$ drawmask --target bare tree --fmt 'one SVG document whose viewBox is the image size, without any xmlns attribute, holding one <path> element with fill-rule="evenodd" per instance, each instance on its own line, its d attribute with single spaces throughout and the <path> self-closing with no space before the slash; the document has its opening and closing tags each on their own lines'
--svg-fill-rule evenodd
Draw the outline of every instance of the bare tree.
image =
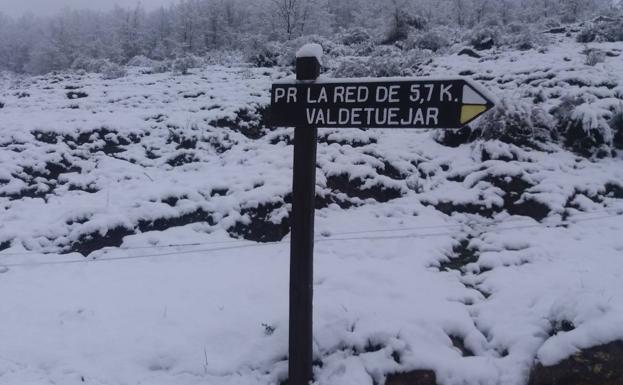
<svg viewBox="0 0 623 385">
<path fill-rule="evenodd" d="M 327 0 L 270 0 L 271 10 L 276 18 L 275 27 L 280 30 L 286 39 L 290 40 L 306 33 L 323 33 L 330 32 L 332 15 L 329 12 L 329 5 Z M 314 28 L 310 28 L 312 25 L 312 20 Z"/>
<path fill-rule="evenodd" d="M 467 0 L 454 0 L 454 8 L 457 20 L 458 25 L 462 27 L 466 24 L 466 22 L 467 16 L 466 18 L 468 7 Z"/>
<path fill-rule="evenodd" d="M 472 4 L 474 20 L 474 24 L 480 24 L 485 21 L 486 16 L 488 15 L 491 10 L 491 0 L 473 0 Z"/>
<path fill-rule="evenodd" d="M 199 30 L 200 20 L 199 21 L 200 13 L 200 8 L 198 0 L 181 0 L 176 9 L 176 27 L 181 46 L 184 52 L 194 52 L 197 48 L 197 35 Z"/>
<path fill-rule="evenodd" d="M 281 22 L 281 26 L 285 29 L 285 33 L 289 41 L 292 38 L 296 24 L 297 13 L 300 11 L 298 9 L 300 4 L 300 0 L 271 0 L 277 16 Z"/>
</svg>

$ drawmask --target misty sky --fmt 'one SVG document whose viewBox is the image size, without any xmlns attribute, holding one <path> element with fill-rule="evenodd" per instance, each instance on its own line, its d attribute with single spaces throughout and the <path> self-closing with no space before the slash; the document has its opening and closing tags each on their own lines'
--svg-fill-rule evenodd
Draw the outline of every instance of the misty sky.
<svg viewBox="0 0 623 385">
<path fill-rule="evenodd" d="M 90 9 L 109 10 L 113 8 L 115 4 L 125 7 L 132 7 L 136 5 L 139 0 L 4 0 L 0 0 L 0 12 L 12 16 L 19 16 L 28 11 L 41 16 L 53 15 L 66 6 L 76 9 Z M 152 9 L 160 6 L 178 2 L 176 0 L 140 0 L 145 9 Z"/>
</svg>

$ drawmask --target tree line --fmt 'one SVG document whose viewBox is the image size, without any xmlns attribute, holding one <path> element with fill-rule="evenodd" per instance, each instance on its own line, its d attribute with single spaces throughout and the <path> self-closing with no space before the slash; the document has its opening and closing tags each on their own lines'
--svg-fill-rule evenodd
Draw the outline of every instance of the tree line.
<svg viewBox="0 0 623 385">
<path fill-rule="evenodd" d="M 465 29 L 488 24 L 552 22 L 571 22 L 614 6 L 612 0 L 318 0 L 180 0 L 170 6 L 148 11 L 139 2 L 135 7 L 125 8 L 117 6 L 109 12 L 100 12 L 65 8 L 52 17 L 37 17 L 29 13 L 15 19 L 0 13 L 0 69 L 23 73 L 41 73 L 69 68 L 79 58 L 106 59 L 114 63 L 124 64 L 134 57 L 141 55 L 157 60 L 164 60 L 191 54 L 204 55 L 213 50 L 240 50 L 269 41 L 284 41 L 311 34 L 327 36 L 346 29 L 360 28 L 379 38 L 396 33 L 405 25 L 451 26 Z"/>
</svg>

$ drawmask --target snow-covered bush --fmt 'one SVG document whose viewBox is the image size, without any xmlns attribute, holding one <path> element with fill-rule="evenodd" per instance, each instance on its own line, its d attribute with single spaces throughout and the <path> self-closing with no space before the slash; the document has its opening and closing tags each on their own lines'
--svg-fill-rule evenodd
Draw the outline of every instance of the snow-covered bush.
<svg viewBox="0 0 623 385">
<path fill-rule="evenodd" d="M 488 34 L 496 35 L 495 44 L 497 46 L 507 46 L 514 49 L 524 51 L 536 48 L 545 44 L 546 40 L 540 30 L 531 25 L 515 23 L 511 23 L 503 28 L 491 29 Z"/>
<path fill-rule="evenodd" d="M 420 65 L 431 58 L 430 52 L 417 49 L 403 51 L 396 47 L 384 45 L 377 47 L 368 59 L 360 58 L 353 58 L 338 60 L 339 63 L 333 73 L 334 77 L 377 77 L 410 76 L 415 75 Z"/>
<path fill-rule="evenodd" d="M 95 59 L 88 58 L 84 56 L 78 56 L 73 62 L 71 66 L 72 71 L 73 70 L 83 70 L 87 72 L 90 72 L 86 69 L 90 67 L 90 61 Z"/>
<path fill-rule="evenodd" d="M 478 122 L 476 127 L 480 132 L 481 138 L 488 140 L 496 140 L 525 147 L 540 148 L 546 143 L 554 139 L 552 130 L 554 123 L 552 119 L 544 110 L 529 103 L 510 98 L 502 98 L 490 113 L 483 116 Z"/>
<path fill-rule="evenodd" d="M 488 26 L 481 28 L 472 30 L 469 41 L 475 48 L 484 49 L 489 49 L 486 47 L 495 47 L 500 39 L 501 31 L 500 27 L 494 26 Z"/>
<path fill-rule="evenodd" d="M 578 17 L 571 12 L 564 12 L 561 16 L 561 22 L 565 24 L 572 24 L 578 22 Z"/>
<path fill-rule="evenodd" d="M 372 52 L 371 57 L 397 57 L 401 56 L 402 52 L 398 47 L 391 45 L 381 45 L 376 47 L 374 51 Z"/>
<path fill-rule="evenodd" d="M 432 56 L 431 53 L 425 50 L 416 49 L 412 49 L 403 53 L 403 66 L 405 69 L 405 75 L 415 75 L 415 71 L 422 65 L 430 62 Z"/>
<path fill-rule="evenodd" d="M 517 49 L 523 51 L 529 50 L 535 48 L 537 44 L 535 39 L 535 35 L 529 31 L 524 31 L 516 36 L 513 46 Z"/>
<path fill-rule="evenodd" d="M 401 50 L 392 46 L 379 46 L 372 54 L 369 59 L 367 64 L 370 70 L 371 75 L 377 77 L 403 76 L 406 75 L 405 70 L 405 58 Z"/>
<path fill-rule="evenodd" d="M 556 139 L 555 122 L 547 112 L 531 103 L 512 98 L 502 98 L 494 108 L 474 123 L 459 130 L 447 130 L 435 132 L 435 140 L 447 146 L 454 147 L 480 140 L 496 140 L 521 147 L 540 149 L 547 149 L 549 143 Z"/>
<path fill-rule="evenodd" d="M 128 61 L 126 65 L 132 67 L 152 67 L 154 64 L 154 60 L 151 59 L 143 55 L 137 55 L 132 58 Z"/>
<path fill-rule="evenodd" d="M 102 77 L 105 79 L 109 80 L 124 77 L 128 74 L 125 68 L 115 63 L 108 63 L 102 70 Z"/>
<path fill-rule="evenodd" d="M 187 57 L 179 57 L 181 58 L 176 58 L 173 63 L 173 69 L 177 72 L 183 75 L 189 74 L 188 73 L 189 69 L 192 68 L 192 64 L 190 59 Z"/>
<path fill-rule="evenodd" d="M 435 52 L 447 47 L 450 45 L 450 41 L 441 34 L 435 31 L 430 31 L 422 33 L 412 33 L 409 38 L 405 43 L 405 48 L 411 49 L 416 48 L 429 50 Z"/>
<path fill-rule="evenodd" d="M 616 42 L 623 41 L 623 18 L 618 20 L 613 20 L 607 21 L 600 23 L 599 30 L 599 34 L 602 40 L 609 42 Z"/>
<path fill-rule="evenodd" d="M 609 122 L 610 127 L 614 134 L 613 143 L 614 147 L 618 148 L 623 150 L 623 105 L 617 108 L 614 112 L 612 117 Z"/>
<path fill-rule="evenodd" d="M 170 61 L 154 61 L 154 63 L 152 67 L 151 68 L 150 72 L 155 74 L 159 73 L 163 73 L 167 72 L 171 70 L 172 64 Z"/>
<path fill-rule="evenodd" d="M 427 19 L 422 16 L 411 13 L 403 9 L 396 9 L 392 17 L 390 26 L 383 42 L 385 44 L 391 44 L 400 41 L 406 40 L 412 30 L 421 30 L 425 29 L 428 23 Z"/>
<path fill-rule="evenodd" d="M 614 138 L 613 132 L 608 121 L 598 109 L 591 105 L 581 98 L 571 98 L 567 97 L 562 100 L 561 104 L 551 111 L 557 121 L 557 131 L 562 138 L 565 146 L 580 155 L 588 157 L 595 155 L 599 157 L 607 156 L 610 152 L 609 150 Z"/>
<path fill-rule="evenodd" d="M 379 77 L 383 77 L 402 76 L 406 75 L 404 71 L 404 58 L 399 50 L 394 51 L 389 49 L 376 50 L 369 59 L 367 65 L 372 76 Z"/>
<path fill-rule="evenodd" d="M 425 51 L 414 49 L 404 52 L 399 50 L 387 49 L 382 49 L 375 52 L 370 58 L 368 64 L 373 75 L 377 77 L 400 76 L 411 76 L 415 74 L 419 66 L 430 58 L 430 54 Z"/>
<path fill-rule="evenodd" d="M 361 59 L 348 59 L 340 62 L 338 66 L 333 73 L 333 77 L 341 78 L 364 77 L 372 76 L 370 68 L 365 60 Z"/>
<path fill-rule="evenodd" d="M 173 69 L 177 72 L 185 76 L 191 68 L 195 68 L 201 66 L 201 60 L 196 57 L 192 55 L 185 55 L 175 59 L 173 62 Z"/>
<path fill-rule="evenodd" d="M 204 63 L 208 65 L 233 65 L 242 63 L 244 60 L 244 55 L 242 51 L 238 50 L 212 50 L 207 52 L 203 58 Z"/>
<path fill-rule="evenodd" d="M 581 43 L 588 43 L 596 41 L 616 42 L 623 41 L 623 20 L 606 18 L 601 18 L 594 23 L 588 25 L 581 30 L 577 36 L 576 40 Z"/>
<path fill-rule="evenodd" d="M 486 27 L 484 28 L 476 29 L 469 34 L 467 38 L 470 45 L 474 47 L 477 50 L 485 50 L 493 48 L 496 44 L 499 38 L 499 33 L 497 29 L 493 28 Z"/>
<path fill-rule="evenodd" d="M 42 74 L 54 71 L 61 71 L 66 69 L 71 65 L 73 57 L 63 50 L 57 45 L 45 40 L 35 45 L 29 53 L 27 50 L 25 55 L 19 52 L 14 52 L 14 50 L 2 52 L 0 49 L 0 64 L 3 60 L 3 56 L 7 57 L 11 59 L 21 57 L 18 61 L 23 63 L 23 65 L 6 67 L 16 71 L 24 71 L 31 74 Z"/>
<path fill-rule="evenodd" d="M 279 65 L 280 61 L 280 56 L 283 54 L 284 50 L 283 46 L 279 43 L 275 42 L 268 42 L 260 40 L 250 39 L 247 43 L 244 52 L 246 61 L 257 67 L 274 67 Z"/>
<path fill-rule="evenodd" d="M 333 57 L 354 56 L 367 56 L 371 54 L 375 47 L 375 41 L 371 34 L 364 28 L 357 27 L 355 28 L 343 30 L 336 34 L 334 39 L 337 43 L 332 53 Z"/>
<path fill-rule="evenodd" d="M 558 19 L 553 18 L 549 17 L 551 18 L 547 18 L 542 21 L 542 26 L 543 24 L 544 28 L 549 29 L 560 28 L 561 26 L 560 20 Z"/>
<path fill-rule="evenodd" d="M 603 50 L 597 49 L 589 49 L 585 51 L 586 59 L 585 63 L 589 66 L 594 66 L 605 61 L 606 55 L 606 54 Z"/>
<path fill-rule="evenodd" d="M 155 46 L 150 50 L 149 57 L 155 60 L 165 60 L 173 56 L 173 52 L 175 48 L 173 42 L 168 39 L 163 39 L 165 40 L 158 41 Z"/>
<path fill-rule="evenodd" d="M 83 70 L 87 72 L 96 73 L 101 73 L 112 64 L 109 60 L 105 59 L 98 59 L 82 56 L 77 57 L 71 65 L 71 69 L 76 70 Z"/>
<path fill-rule="evenodd" d="M 369 32 L 365 29 L 360 27 L 357 27 L 349 29 L 343 31 L 338 34 L 338 38 L 341 43 L 347 46 L 355 46 L 367 43 L 372 41 L 372 37 Z"/>
<path fill-rule="evenodd" d="M 588 43 L 593 42 L 596 40 L 597 36 L 597 32 L 594 26 L 590 25 L 583 28 L 578 34 L 576 38 L 577 42 L 582 43 Z"/>
<path fill-rule="evenodd" d="M 505 33 L 506 32 L 512 35 L 515 35 L 523 33 L 526 31 L 526 25 L 514 22 L 509 24 L 508 24 L 505 29 Z"/>
</svg>

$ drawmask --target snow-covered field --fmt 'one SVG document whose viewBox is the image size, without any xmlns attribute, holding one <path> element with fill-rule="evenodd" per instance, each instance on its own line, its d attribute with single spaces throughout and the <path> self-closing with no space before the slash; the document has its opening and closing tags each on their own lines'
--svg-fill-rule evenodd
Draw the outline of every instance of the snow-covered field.
<svg viewBox="0 0 623 385">
<path fill-rule="evenodd" d="M 178 384 L 278 384 L 287 378 L 289 213 L 292 163 L 291 129 L 264 129 L 269 84 L 287 74 L 279 70 L 213 66 L 183 76 L 138 73 L 116 80 L 103 80 L 97 75 L 65 74 L 23 78 L 0 76 L 0 283 L 0 384 Z M 623 161 L 620 154 L 599 159 L 582 157 L 551 143 L 543 151 L 493 140 L 446 146 L 433 131 L 322 130 L 318 152 L 315 288 L 315 375 L 318 385 L 383 384 L 388 374 L 421 369 L 434 370 L 439 384 L 524 385 L 535 362 L 551 366 L 579 350 L 623 339 Z M 464 74 L 482 82 L 499 99 L 535 104 L 549 111 L 565 97 L 584 98 L 582 119 L 590 119 L 599 127 L 623 100 L 623 44 L 594 44 L 610 53 L 604 63 L 586 67 L 581 45 L 564 40 L 545 51 L 488 52 L 483 59 L 454 55 L 434 59 L 421 73 L 436 76 Z"/>
</svg>

